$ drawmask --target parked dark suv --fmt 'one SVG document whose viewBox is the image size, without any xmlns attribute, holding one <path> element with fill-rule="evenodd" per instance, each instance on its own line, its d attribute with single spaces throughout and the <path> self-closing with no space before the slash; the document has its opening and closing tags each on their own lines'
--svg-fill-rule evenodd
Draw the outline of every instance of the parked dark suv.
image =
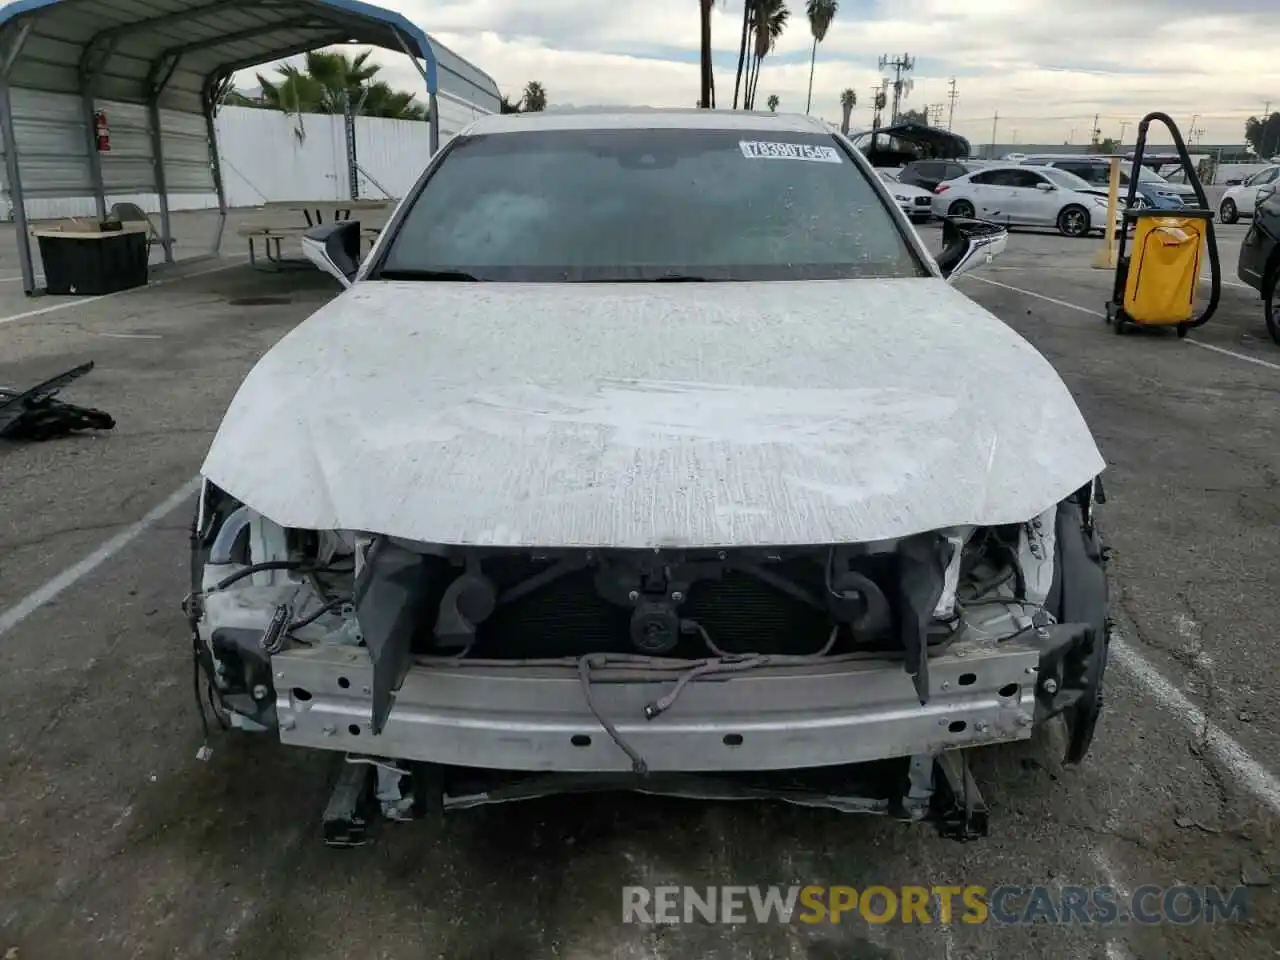
<svg viewBox="0 0 1280 960">
<path fill-rule="evenodd" d="M 907 164 L 900 172 L 897 179 L 901 183 L 914 185 L 933 192 L 939 183 L 956 178 L 980 168 L 983 164 L 960 160 L 917 160 Z"/>
<path fill-rule="evenodd" d="M 1280 294 L 1280 206 L 1280 188 L 1272 185 L 1262 189 L 1257 196 L 1253 220 L 1242 243 L 1237 270 L 1240 280 L 1261 292 L 1264 305 L 1264 316 L 1269 334 L 1276 343 L 1280 345 L 1280 303 L 1276 302 Z"/>
</svg>

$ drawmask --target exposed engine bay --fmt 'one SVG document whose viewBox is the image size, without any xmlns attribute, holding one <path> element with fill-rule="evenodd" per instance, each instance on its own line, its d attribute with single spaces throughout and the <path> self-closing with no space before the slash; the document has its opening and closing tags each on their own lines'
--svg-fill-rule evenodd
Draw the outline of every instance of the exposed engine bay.
<svg viewBox="0 0 1280 960">
<path fill-rule="evenodd" d="M 777 549 L 542 550 L 426 544 L 347 531 L 309 531 L 281 528 L 206 482 L 192 533 L 192 590 L 187 602 L 197 668 L 197 695 L 226 727 L 278 733 L 283 742 L 346 753 L 363 774 L 374 771 L 384 814 L 401 820 L 442 770 L 494 775 L 470 793 L 444 798 L 454 806 L 605 786 L 702 796 L 779 796 L 758 784 L 762 775 L 787 774 L 786 798 L 805 803 L 841 796 L 841 790 L 800 786 L 800 774 L 896 760 L 907 773 L 902 795 L 822 804 L 919 817 L 933 792 L 933 760 L 957 796 L 971 797 L 967 769 L 956 765 L 957 748 L 1029 737 L 1033 728 L 1060 714 L 1067 723 L 1069 763 L 1085 756 L 1100 707 L 1108 628 L 1103 552 L 1092 517 L 1102 489 L 1097 481 L 1023 524 L 948 529 L 890 541 Z M 720 773 L 738 784 L 689 790 L 688 783 Z M 963 833 L 973 830 L 974 806 L 963 801 Z M 356 819 L 339 813 L 348 835 Z"/>
</svg>

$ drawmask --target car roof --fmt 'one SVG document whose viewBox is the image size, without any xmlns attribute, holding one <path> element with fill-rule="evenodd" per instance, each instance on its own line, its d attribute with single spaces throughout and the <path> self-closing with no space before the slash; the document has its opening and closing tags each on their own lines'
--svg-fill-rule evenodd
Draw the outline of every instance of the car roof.
<svg viewBox="0 0 1280 960">
<path fill-rule="evenodd" d="M 666 129 L 718 130 L 763 133 L 798 133 L 832 135 L 833 131 L 825 122 L 802 114 L 699 109 L 667 109 L 636 107 L 590 107 L 586 108 L 560 108 L 528 113 L 487 115 L 476 120 L 462 131 L 462 135 L 489 135 L 541 130 Z"/>
<path fill-rule="evenodd" d="M 996 163 L 982 166 L 970 172 L 973 173 L 984 173 L 1011 170 L 1019 171 L 1021 172 L 1026 170 L 1026 166 L 1015 163 Z"/>
</svg>

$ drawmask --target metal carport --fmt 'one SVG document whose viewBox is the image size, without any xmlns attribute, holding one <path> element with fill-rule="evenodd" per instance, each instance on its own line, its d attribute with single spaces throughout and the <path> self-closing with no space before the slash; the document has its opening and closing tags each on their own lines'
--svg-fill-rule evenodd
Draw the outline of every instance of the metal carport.
<svg viewBox="0 0 1280 960">
<path fill-rule="evenodd" d="M 15 223 L 25 291 L 34 294 L 36 287 L 26 205 L 30 198 L 93 198 L 99 218 L 106 215 L 108 194 L 157 194 L 164 261 L 174 261 L 169 194 L 216 194 L 220 216 L 214 252 L 219 249 L 227 208 L 214 125 L 214 90 L 222 79 L 237 71 L 322 47 L 355 42 L 408 54 L 426 84 L 431 116 L 430 144 L 433 153 L 439 145 L 438 62 L 428 34 L 401 15 L 355 0 L 18 0 L 0 9 L 0 122 L 6 186 Z M 496 113 L 499 93 L 491 78 L 446 50 L 442 51 L 454 101 Z M 95 131 L 95 112 L 113 111 L 111 152 L 100 152 Z M 117 122 L 121 133 L 121 149 L 114 148 Z"/>
</svg>

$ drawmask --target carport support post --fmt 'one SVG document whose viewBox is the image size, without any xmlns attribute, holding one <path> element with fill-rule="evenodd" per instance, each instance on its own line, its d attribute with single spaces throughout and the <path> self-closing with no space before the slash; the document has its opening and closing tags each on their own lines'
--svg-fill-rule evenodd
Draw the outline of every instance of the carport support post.
<svg viewBox="0 0 1280 960">
<path fill-rule="evenodd" d="M 36 287 L 31 245 L 18 157 L 18 147 L 12 113 L 10 89 L 6 78 L 0 78 L 0 132 L 3 138 L 8 190 L 17 236 L 20 262 L 25 294 L 34 295 Z"/>
<path fill-rule="evenodd" d="M 16 137 L 8 77 L 31 31 L 32 20 L 26 19 L 0 63 L 0 137 L 2 135 L 9 197 L 14 218 L 18 249 L 25 293 L 32 296 L 36 289 L 32 252 L 18 157 L 19 147 Z"/>
<path fill-rule="evenodd" d="M 429 121 L 430 126 L 429 131 L 429 145 L 432 156 L 439 150 L 439 129 L 438 99 L 435 92 L 429 92 L 429 110 L 430 114 Z"/>
<path fill-rule="evenodd" d="M 413 52 L 404 36 L 397 30 L 395 34 L 398 41 L 423 80 L 428 92 L 429 128 L 429 147 L 432 157 L 439 150 L 439 118 L 437 93 L 433 86 L 431 77 Z"/>
<path fill-rule="evenodd" d="M 170 264 L 174 262 L 172 247 L 171 218 L 168 203 L 161 124 L 158 95 L 152 95 L 148 100 L 148 110 L 154 178 L 159 201 L 161 224 L 161 241 L 164 251 L 165 262 Z"/>
<path fill-rule="evenodd" d="M 221 245 L 227 214 L 227 206 L 220 162 L 220 154 L 216 126 L 214 102 L 210 87 L 206 86 L 203 110 L 209 147 L 211 170 L 219 206 L 219 219 L 212 252 L 215 256 L 220 255 Z"/>
<path fill-rule="evenodd" d="M 105 220 L 107 214 L 104 176 L 101 156 L 99 152 L 95 126 L 96 103 L 92 90 L 92 78 L 87 74 L 82 72 L 80 82 L 87 133 L 88 158 L 97 216 L 99 220 Z"/>
</svg>

